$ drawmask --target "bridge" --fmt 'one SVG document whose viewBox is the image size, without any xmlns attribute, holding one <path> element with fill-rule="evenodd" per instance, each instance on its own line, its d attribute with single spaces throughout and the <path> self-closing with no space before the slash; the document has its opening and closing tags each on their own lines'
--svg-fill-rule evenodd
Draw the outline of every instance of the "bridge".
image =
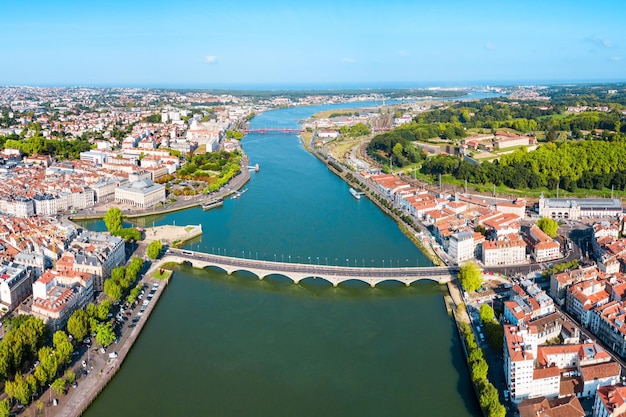
<svg viewBox="0 0 626 417">
<path fill-rule="evenodd" d="M 302 132 L 302 129 L 298 128 L 261 128 L 257 129 L 245 129 L 240 131 L 245 134 L 250 133 L 259 133 L 261 134 L 272 133 L 297 134 Z"/>
<path fill-rule="evenodd" d="M 399 267 L 395 268 L 334 266 L 311 264 L 280 262 L 239 258 L 180 249 L 168 249 L 164 255 L 162 262 L 173 262 L 187 264 L 197 268 L 214 267 L 220 268 L 229 274 L 238 271 L 247 271 L 262 279 L 270 275 L 278 274 L 286 277 L 297 283 L 306 278 L 319 278 L 327 281 L 336 287 L 340 283 L 351 280 L 357 280 L 368 284 L 372 287 L 384 281 L 394 281 L 401 282 L 408 286 L 417 281 L 424 280 L 429 280 L 441 283 L 446 283 L 454 279 L 459 269 L 455 267 Z"/>
</svg>

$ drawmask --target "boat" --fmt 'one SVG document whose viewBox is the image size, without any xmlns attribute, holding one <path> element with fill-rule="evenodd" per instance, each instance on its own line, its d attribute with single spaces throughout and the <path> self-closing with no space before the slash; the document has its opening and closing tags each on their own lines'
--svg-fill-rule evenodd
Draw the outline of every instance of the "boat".
<svg viewBox="0 0 626 417">
<path fill-rule="evenodd" d="M 201 206 L 203 210 L 208 210 L 213 208 L 218 207 L 223 205 L 223 199 L 221 198 L 213 200 L 204 203 L 203 202 Z"/>
<path fill-rule="evenodd" d="M 240 191 L 236 191 L 232 198 L 233 199 L 238 199 L 243 194 L 249 190 L 246 188 Z"/>
<path fill-rule="evenodd" d="M 357 199 L 359 199 L 361 198 L 361 194 L 353 188 L 350 188 L 349 190 L 353 197 Z"/>
</svg>

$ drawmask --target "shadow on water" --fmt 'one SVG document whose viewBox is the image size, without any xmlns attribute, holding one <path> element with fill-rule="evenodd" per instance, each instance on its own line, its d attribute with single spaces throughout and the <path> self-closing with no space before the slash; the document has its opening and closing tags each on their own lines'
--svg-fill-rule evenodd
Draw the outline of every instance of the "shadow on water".
<svg viewBox="0 0 626 417">
<path fill-rule="evenodd" d="M 463 399 L 466 409 L 473 414 L 477 416 L 483 416 L 476 394 L 472 385 L 470 371 L 465 356 L 460 336 L 453 318 L 451 318 L 450 322 L 452 339 L 451 337 L 450 352 L 452 366 L 456 369 L 458 373 L 457 390 L 459 397 Z"/>
<path fill-rule="evenodd" d="M 256 275 L 247 271 L 238 271 L 229 275 L 219 268 L 213 267 L 207 267 L 202 269 L 194 268 L 188 265 L 178 265 L 175 270 L 199 279 L 206 279 L 233 287 L 265 291 L 280 294 L 297 295 L 313 297 L 343 297 L 347 298 L 382 297 L 408 297 L 424 295 L 428 296 L 444 294 L 446 287 L 431 281 L 421 281 L 407 286 L 403 283 L 395 281 L 386 281 L 378 284 L 373 288 L 367 283 L 357 280 L 351 280 L 343 282 L 335 287 L 328 281 L 322 278 L 305 278 L 296 284 L 289 278 L 280 274 L 272 274 L 261 279 Z"/>
</svg>

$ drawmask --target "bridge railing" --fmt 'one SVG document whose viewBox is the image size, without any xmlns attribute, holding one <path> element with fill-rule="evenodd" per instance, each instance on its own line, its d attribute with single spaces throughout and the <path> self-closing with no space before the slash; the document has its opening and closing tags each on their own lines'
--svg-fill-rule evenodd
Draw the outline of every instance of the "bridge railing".
<svg viewBox="0 0 626 417">
<path fill-rule="evenodd" d="M 382 275 L 403 277 L 416 276 L 441 275 L 453 275 L 458 272 L 458 268 L 452 267 L 357 267 L 311 264 L 248 259 L 177 249 L 168 249 L 167 254 L 212 263 L 219 265 L 238 267 L 259 269 L 268 271 L 283 272 L 295 272 L 319 274 L 342 275 L 357 275 L 363 277 L 374 277 Z"/>
</svg>

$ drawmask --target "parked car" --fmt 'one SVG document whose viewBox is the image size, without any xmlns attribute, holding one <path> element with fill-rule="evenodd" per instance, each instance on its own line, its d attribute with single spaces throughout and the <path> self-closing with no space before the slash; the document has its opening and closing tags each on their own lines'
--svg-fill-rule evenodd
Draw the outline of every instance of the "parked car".
<svg viewBox="0 0 626 417">
<path fill-rule="evenodd" d="M 118 356 L 117 352 L 113 352 L 109 353 L 109 358 L 117 358 Z"/>
</svg>

